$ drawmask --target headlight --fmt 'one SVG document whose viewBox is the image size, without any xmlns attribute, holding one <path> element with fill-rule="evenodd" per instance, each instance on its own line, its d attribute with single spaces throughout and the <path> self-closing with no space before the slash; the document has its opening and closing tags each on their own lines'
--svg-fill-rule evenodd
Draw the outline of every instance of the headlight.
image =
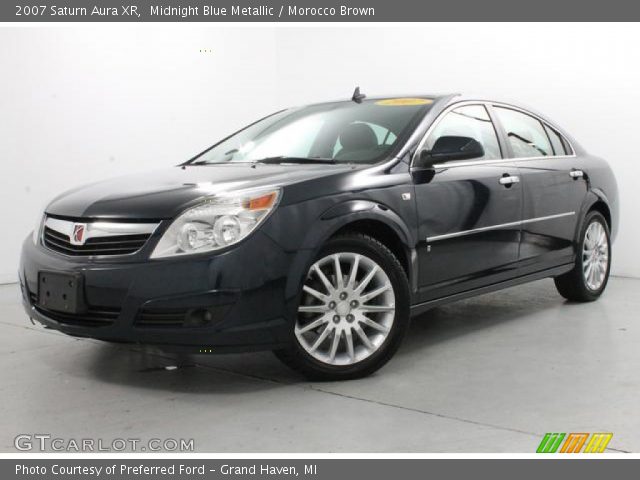
<svg viewBox="0 0 640 480">
<path fill-rule="evenodd" d="M 44 221 L 45 217 L 43 213 L 40 213 L 36 224 L 32 233 L 32 238 L 35 245 L 39 244 L 42 228 Z"/>
<path fill-rule="evenodd" d="M 227 193 L 214 196 L 202 203 L 182 213 L 170 226 L 164 234 L 150 257 L 157 258 L 213 251 L 236 243 L 248 236 L 268 215 L 276 206 L 280 196 L 280 190 L 262 190 L 243 193 Z"/>
</svg>

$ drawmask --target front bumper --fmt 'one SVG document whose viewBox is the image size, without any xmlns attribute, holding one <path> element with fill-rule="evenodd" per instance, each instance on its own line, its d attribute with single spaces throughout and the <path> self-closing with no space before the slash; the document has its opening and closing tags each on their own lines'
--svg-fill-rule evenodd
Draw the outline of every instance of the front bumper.
<svg viewBox="0 0 640 480">
<path fill-rule="evenodd" d="M 144 252 L 124 261 L 103 259 L 93 261 L 87 258 L 69 257 L 34 244 L 30 236 L 23 243 L 19 274 L 24 308 L 30 317 L 46 326 L 74 336 L 89 337 L 107 341 L 141 343 L 196 353 L 230 351 L 264 350 L 284 347 L 290 337 L 290 312 L 295 311 L 295 297 L 285 298 L 287 279 L 294 254 L 286 252 L 267 235 L 257 232 L 246 241 L 224 253 L 152 260 Z M 38 306 L 38 274 L 43 271 L 80 274 L 84 283 L 83 294 L 86 307 L 81 313 L 71 314 L 50 311 Z"/>
</svg>

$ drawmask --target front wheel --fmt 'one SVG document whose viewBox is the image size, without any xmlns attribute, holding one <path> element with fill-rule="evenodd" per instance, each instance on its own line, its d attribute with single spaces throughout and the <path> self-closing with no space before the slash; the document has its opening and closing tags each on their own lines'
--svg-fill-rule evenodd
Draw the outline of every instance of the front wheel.
<svg viewBox="0 0 640 480">
<path fill-rule="evenodd" d="M 362 377 L 370 374 L 385 364 L 399 347 L 409 322 L 409 289 L 406 274 L 398 260 L 386 246 L 368 235 L 353 233 L 331 238 L 309 269 L 302 288 L 298 310 L 293 326 L 291 348 L 274 352 L 285 364 L 299 371 L 309 378 L 317 380 L 342 380 Z"/>
<path fill-rule="evenodd" d="M 609 228 L 604 217 L 598 211 L 591 211 L 586 216 L 579 240 L 574 269 L 569 272 L 554 279 L 558 292 L 564 297 L 572 301 L 587 302 L 596 300 L 604 291 L 608 281 L 610 270 L 611 249 Z"/>
</svg>

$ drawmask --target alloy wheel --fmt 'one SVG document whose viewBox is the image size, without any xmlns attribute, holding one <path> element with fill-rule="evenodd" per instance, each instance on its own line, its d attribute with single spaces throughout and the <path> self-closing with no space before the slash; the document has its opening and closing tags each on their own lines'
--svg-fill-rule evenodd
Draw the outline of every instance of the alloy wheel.
<svg viewBox="0 0 640 480">
<path fill-rule="evenodd" d="M 377 351 L 388 336 L 395 318 L 395 296 L 393 286 L 388 276 L 380 265 L 366 255 L 349 252 L 342 252 L 328 255 L 315 262 L 310 269 L 304 284 L 295 327 L 295 335 L 302 348 L 315 359 L 326 364 L 340 366 L 354 364 L 367 358 Z"/>
<path fill-rule="evenodd" d="M 588 288 L 593 291 L 599 290 L 605 281 L 607 273 L 609 260 L 609 248 L 607 234 L 602 224 L 594 220 L 588 227 L 585 233 L 582 252 L 582 260 L 583 278 Z"/>
</svg>

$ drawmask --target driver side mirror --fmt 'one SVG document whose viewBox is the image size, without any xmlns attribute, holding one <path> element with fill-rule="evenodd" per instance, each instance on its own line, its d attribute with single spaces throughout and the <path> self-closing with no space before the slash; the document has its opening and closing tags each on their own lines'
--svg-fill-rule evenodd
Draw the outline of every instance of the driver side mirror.
<svg viewBox="0 0 640 480">
<path fill-rule="evenodd" d="M 478 141 L 470 137 L 458 136 L 442 136 L 437 139 L 431 150 L 421 150 L 419 160 L 416 166 L 420 168 L 431 168 L 435 164 L 469 159 L 480 158 L 484 156 L 484 148 Z"/>
</svg>

